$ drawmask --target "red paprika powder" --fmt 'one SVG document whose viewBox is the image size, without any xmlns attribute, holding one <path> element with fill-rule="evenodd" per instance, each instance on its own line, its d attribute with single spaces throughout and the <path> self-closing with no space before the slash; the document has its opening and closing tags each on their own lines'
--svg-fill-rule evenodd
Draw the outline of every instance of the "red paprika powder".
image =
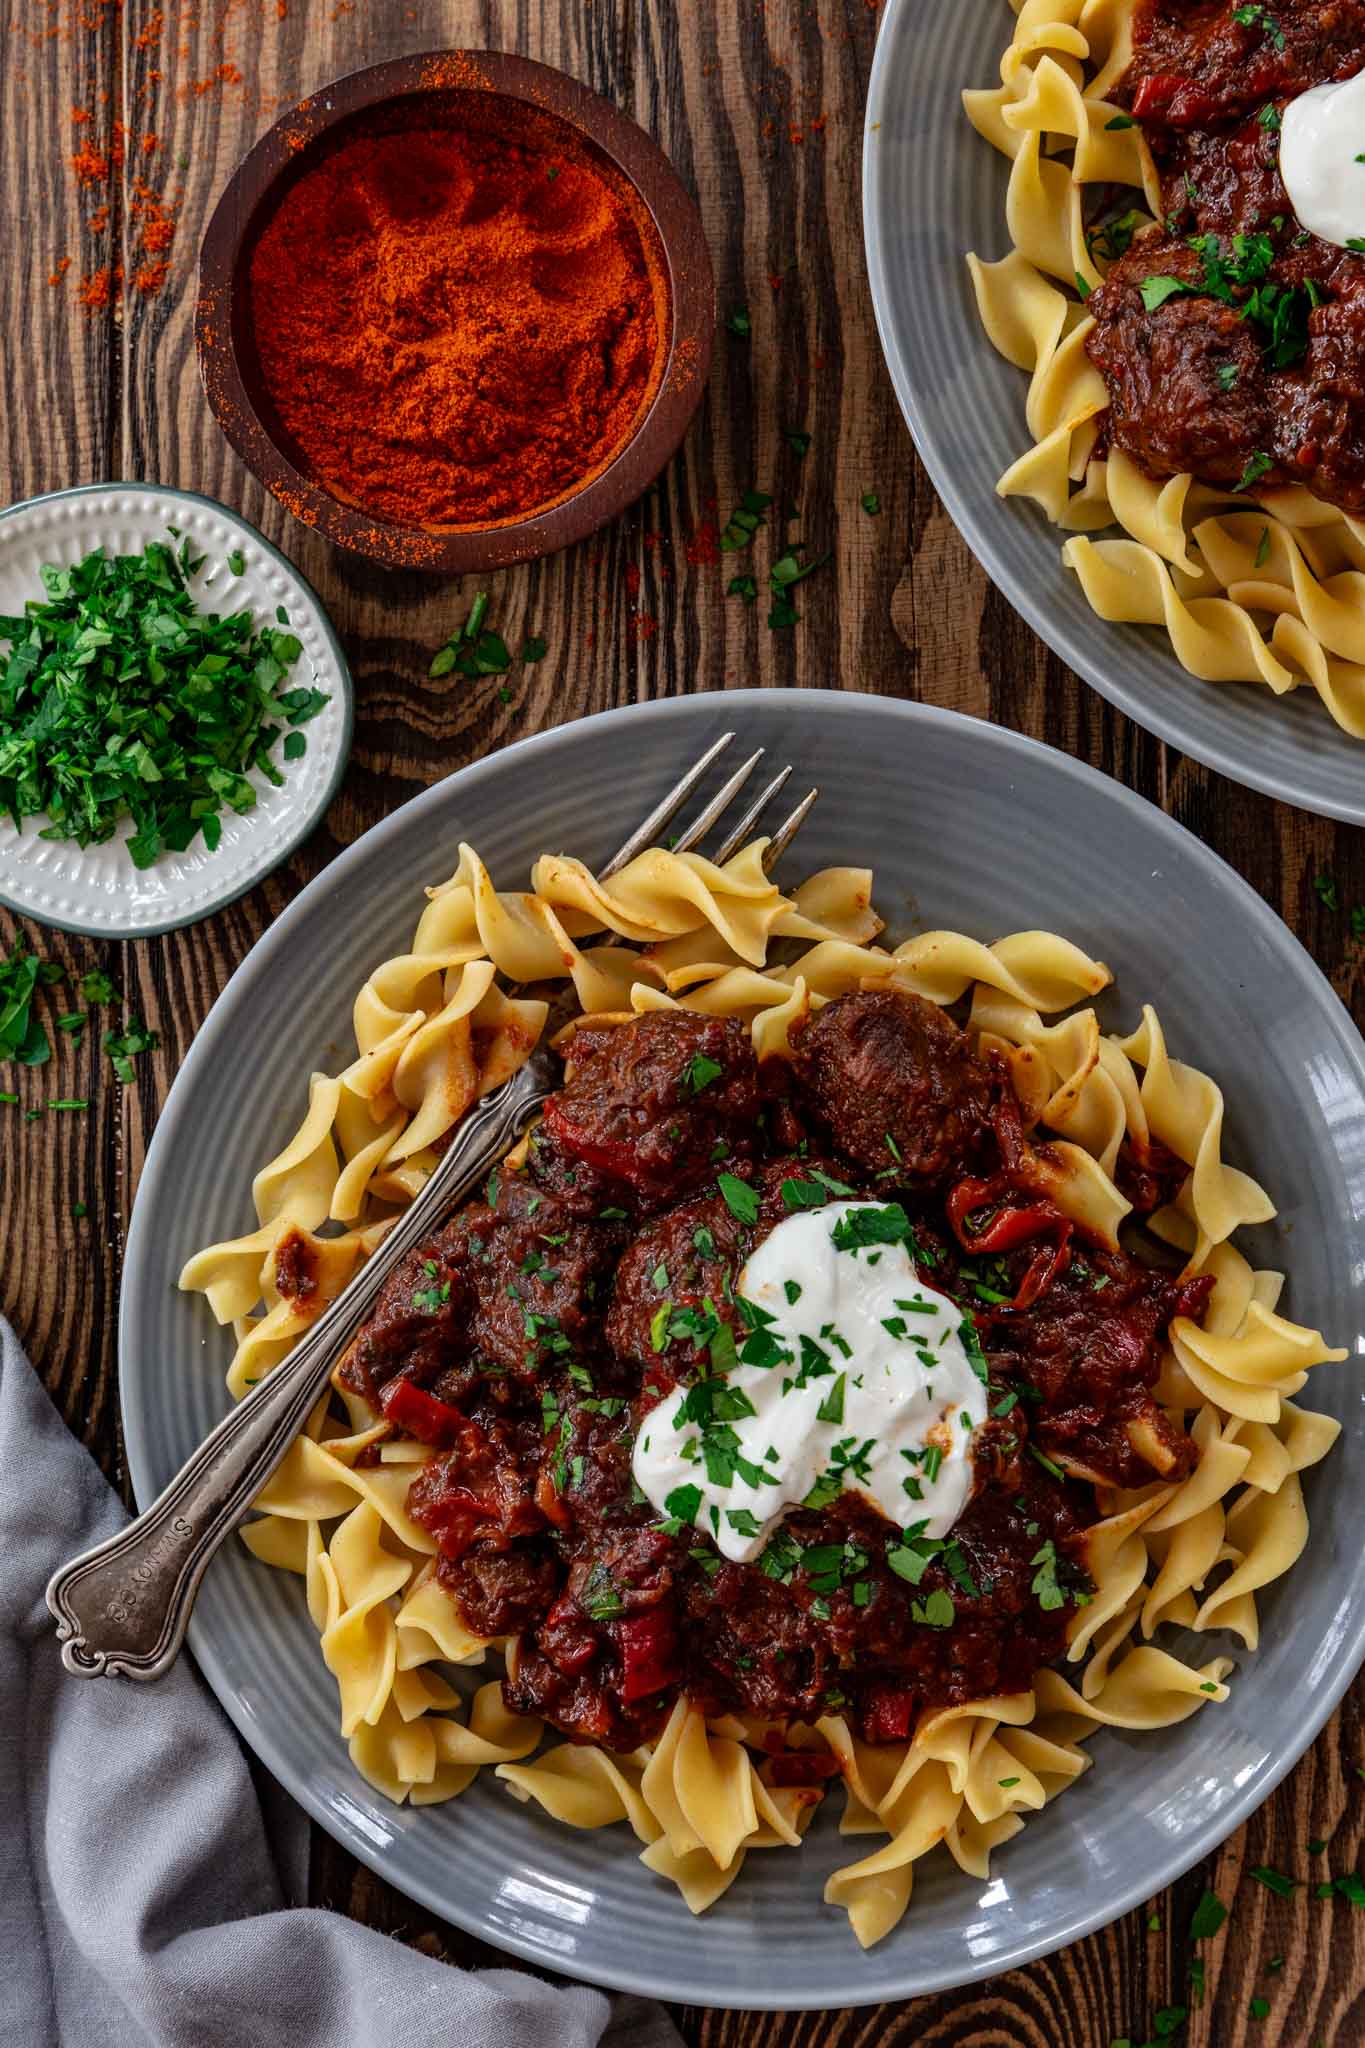
<svg viewBox="0 0 1365 2048">
<path fill-rule="evenodd" d="M 634 186 L 561 121 L 495 95 L 449 94 L 416 117 L 376 117 L 344 134 L 290 185 L 256 243 L 249 270 L 251 325 L 265 388 L 302 468 L 336 495 L 393 522 L 423 526 L 484 526 L 524 518 L 555 503 L 608 464 L 639 422 L 661 376 L 668 328 L 668 289 L 658 234 Z"/>
</svg>

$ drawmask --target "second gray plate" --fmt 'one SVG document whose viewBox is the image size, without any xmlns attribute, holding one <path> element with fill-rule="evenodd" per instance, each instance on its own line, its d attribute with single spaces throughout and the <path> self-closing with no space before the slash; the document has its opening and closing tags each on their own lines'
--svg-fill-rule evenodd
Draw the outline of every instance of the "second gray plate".
<svg viewBox="0 0 1365 2048">
<path fill-rule="evenodd" d="M 476 844 L 501 887 L 524 887 L 532 857 L 549 848 L 601 862 L 690 760 L 729 726 L 824 792 L 787 865 L 794 874 L 839 861 L 874 865 L 877 902 L 895 938 L 946 924 L 984 938 L 1049 924 L 1110 963 L 1119 980 L 1103 1014 L 1131 1025 L 1144 998 L 1159 1006 L 1174 1057 L 1208 1064 L 1227 1092 L 1227 1155 L 1268 1181 L 1281 1220 L 1256 1234 L 1251 1256 L 1288 1271 L 1287 1312 L 1365 1350 L 1365 1064 L 1360 1041 L 1324 977 L 1257 895 L 1192 836 L 1108 779 L 1026 739 L 947 712 L 859 695 L 764 690 L 675 698 L 583 720 L 499 752 L 414 799 L 340 855 L 276 921 L 230 981 L 182 1065 L 146 1158 L 128 1244 L 120 1322 L 121 1388 L 128 1459 L 140 1503 L 156 1494 L 227 1407 L 223 1375 L 232 1340 L 174 1280 L 189 1251 L 251 1227 L 250 1177 L 298 1125 L 311 1068 L 343 1065 L 353 996 L 373 964 L 406 947 L 428 886 L 453 871 L 461 838 Z M 1324 1366 L 1306 1398 L 1347 1423 L 1331 1459 L 1307 1475 L 1310 1551 L 1263 1599 L 1263 1645 L 1253 1658 L 1219 1638 L 1239 1666 L 1229 1703 L 1156 1735 L 1098 1734 L 1094 1769 L 998 1854 L 988 1884 L 930 1858 L 900 1928 L 865 1956 L 821 1888 L 850 1850 L 824 1814 L 801 1851 L 754 1856 L 716 1909 L 694 1921 L 671 1886 L 641 1869 L 630 1831 L 570 1832 L 485 1778 L 452 1805 L 394 1808 L 356 1776 L 337 1732 L 337 1700 L 296 1580 L 260 1564 L 232 1541 L 210 1568 L 190 1631 L 198 1662 L 248 1743 L 316 1820 L 398 1887 L 493 1943 L 563 1973 L 684 2001 L 743 2007 L 827 2007 L 900 1998 L 988 1976 L 1082 1936 L 1145 1899 L 1209 1851 L 1263 1799 L 1316 1733 L 1355 1670 L 1365 1639 L 1365 1565 L 1357 1505 L 1365 1490 L 1365 1375 Z"/>
<path fill-rule="evenodd" d="M 1054 651 L 1117 708 L 1171 745 L 1247 786 L 1319 814 L 1365 824 L 1365 744 L 1340 731 L 1309 686 L 1281 698 L 1261 684 L 1205 683 L 1180 667 L 1163 632 L 1105 622 L 1092 612 L 1059 554 L 1064 537 L 1032 503 L 997 498 L 995 481 L 1029 443 L 1024 414 L 1027 378 L 992 349 L 977 315 L 965 261 L 969 249 L 991 259 L 1007 253 L 1005 160 L 974 132 L 960 106 L 963 87 L 995 85 L 1012 20 L 1007 0 L 890 0 L 880 30 L 867 110 L 863 173 L 866 256 L 880 337 L 899 402 L 933 484 L 962 534 L 996 585 Z"/>
</svg>

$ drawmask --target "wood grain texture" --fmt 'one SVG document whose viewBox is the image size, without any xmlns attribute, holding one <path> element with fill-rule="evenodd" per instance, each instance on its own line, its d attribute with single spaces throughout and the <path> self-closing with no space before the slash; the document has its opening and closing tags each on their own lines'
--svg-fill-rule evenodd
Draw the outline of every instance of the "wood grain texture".
<svg viewBox="0 0 1365 2048">
<path fill-rule="evenodd" d="M 126 1492 L 116 1413 L 114 1324 L 124 1229 L 145 1146 L 170 1077 L 225 979 L 277 912 L 333 855 L 410 794 L 510 739 L 602 708 L 704 687 L 768 684 L 859 689 L 933 701 L 1028 732 L 1110 773 L 1170 811 L 1245 874 L 1308 945 L 1358 1019 L 1365 1004 L 1365 950 L 1350 941 L 1344 909 L 1365 899 L 1365 835 L 1284 809 L 1173 755 L 1078 683 L 992 590 L 939 505 L 904 435 L 878 351 L 861 256 L 860 116 L 879 16 L 868 0 L 709 0 L 203 0 L 10 0 L 0 102 L 5 252 L 0 268 L 0 381 L 5 407 L 8 499 L 106 476 L 145 477 L 223 497 L 288 551 L 318 588 L 344 639 L 358 686 L 354 759 L 324 825 L 283 869 L 241 902 L 188 932 L 133 945 L 100 945 L 29 931 L 38 948 L 80 970 L 101 964 L 162 1037 L 135 1090 L 112 1086 L 93 1042 L 60 1048 L 60 1092 L 93 1097 L 92 1111 L 7 1130 L 0 1158 L 0 1232 L 7 1251 L 0 1297 L 72 1427 Z M 555 559 L 487 578 L 492 616 L 510 641 L 541 632 L 551 649 L 503 705 L 495 682 L 428 681 L 428 660 L 465 612 L 476 586 L 381 573 L 333 553 L 268 501 L 219 435 L 197 389 L 192 350 L 193 258 L 203 223 L 230 170 L 279 109 L 347 69 L 414 50 L 462 44 L 514 48 L 562 66 L 631 111 L 659 140 L 702 203 L 724 309 L 749 306 L 752 341 L 722 335 L 706 402 L 680 456 L 640 504 L 604 533 Z M 1316 1881 L 1358 1865 L 1365 1808 L 1360 1692 L 1276 1795 L 1206 1867 L 1103 1934 L 980 1990 L 870 2011 L 777 2018 L 685 2008 L 678 2019 L 693 2048 L 1106 2048 L 1115 2038 L 1143 2042 L 1158 2008 L 1191 2007 L 1177 2038 L 1197 2048 L 1355 2048 L 1365 2040 L 1365 1917 L 1343 1900 L 1278 1899 L 1248 1876 L 1261 1863 Z M 167 288 L 86 314 L 73 287 L 119 249 L 130 276 L 144 260 L 134 190 L 80 191 L 68 169 L 74 107 L 158 140 L 141 174 L 178 212 Z M 834 558 L 803 590 L 801 625 L 783 635 L 723 592 L 732 564 L 697 563 L 695 538 L 753 484 L 773 492 L 770 527 Z M 312 1897 L 455 1960 L 493 1960 L 490 1952 L 411 1905 L 317 1834 Z M 1235 1910 L 1216 1941 L 1191 1944 L 1189 1916 L 1207 1885 Z M 803 462 L 781 437 L 798 426 L 814 436 Z M 1342 910 L 1328 910 L 1313 883 L 1331 873 Z M 1204 2001 L 1192 2003 L 1190 1963 L 1203 1963 Z M 102 235 L 88 224 L 106 196 L 112 216 Z M 867 488 L 880 493 L 879 516 L 859 509 Z"/>
</svg>

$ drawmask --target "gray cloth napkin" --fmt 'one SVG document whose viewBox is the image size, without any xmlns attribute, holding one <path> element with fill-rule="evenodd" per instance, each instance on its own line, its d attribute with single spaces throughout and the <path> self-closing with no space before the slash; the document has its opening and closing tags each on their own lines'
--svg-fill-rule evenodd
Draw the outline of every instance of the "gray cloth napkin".
<svg viewBox="0 0 1365 2048">
<path fill-rule="evenodd" d="M 7 1324 L 0 1321 L 0 1947 L 0 2042 L 35 2048 L 390 2048 L 429 2042 L 479 2048 L 680 2048 L 679 2037 L 660 2007 L 572 1985 L 556 1987 L 522 1971 L 461 1971 L 327 1910 L 286 1907 L 248 1770 L 232 1729 L 186 1661 L 156 1685 L 74 1679 L 62 1671 L 43 1588 L 57 1562 L 120 1527 L 125 1509 L 53 1408 Z"/>
</svg>

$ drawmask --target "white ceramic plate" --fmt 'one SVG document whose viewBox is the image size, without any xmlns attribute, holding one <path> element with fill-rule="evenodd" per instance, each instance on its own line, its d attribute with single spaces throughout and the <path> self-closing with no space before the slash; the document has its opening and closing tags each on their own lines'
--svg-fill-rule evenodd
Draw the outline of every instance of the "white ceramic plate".
<svg viewBox="0 0 1365 2048">
<path fill-rule="evenodd" d="M 353 688 L 345 655 L 318 598 L 302 575 L 254 527 L 224 505 L 192 493 L 139 484 L 107 484 L 80 488 L 23 502 L 0 514 L 0 614 L 21 614 L 26 599 L 42 596 L 41 565 L 71 566 L 97 546 L 113 554 L 138 553 L 174 525 L 208 561 L 191 586 L 200 608 L 232 613 L 249 605 L 260 620 L 273 621 L 281 604 L 303 648 L 292 682 L 326 691 L 331 701 L 304 728 L 308 749 L 299 761 L 280 762 L 285 784 L 277 788 L 253 770 L 259 801 L 247 815 L 223 810 L 221 841 L 211 853 L 199 837 L 185 853 L 163 853 L 149 869 L 137 870 L 126 852 L 127 824 L 109 841 L 86 849 L 41 838 L 43 819 L 0 819 L 0 902 L 47 925 L 92 936 L 150 936 L 197 920 L 241 895 L 284 860 L 323 816 L 337 788 L 350 748 Z M 234 576 L 226 561 L 233 550 L 243 556 L 243 573 Z"/>
</svg>

